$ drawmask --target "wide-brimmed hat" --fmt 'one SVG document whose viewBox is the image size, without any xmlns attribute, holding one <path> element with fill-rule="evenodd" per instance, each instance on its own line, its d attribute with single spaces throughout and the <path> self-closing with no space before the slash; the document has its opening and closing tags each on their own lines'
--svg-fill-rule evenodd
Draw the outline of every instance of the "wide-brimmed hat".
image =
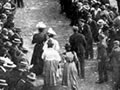
<svg viewBox="0 0 120 90">
<path fill-rule="evenodd" d="M 12 39 L 12 43 L 16 43 L 20 44 L 21 43 L 20 39 L 16 38 L 13 40 Z"/>
<path fill-rule="evenodd" d="M 0 79 L 0 86 L 8 86 L 8 83 L 7 85 L 6 80 L 2 79 Z"/>
<path fill-rule="evenodd" d="M 48 27 L 42 22 L 38 22 L 36 26 L 36 28 L 46 29 L 44 28 Z"/>
<path fill-rule="evenodd" d="M 28 79 L 33 81 L 36 80 L 36 74 L 32 72 L 28 75 L 27 76 Z"/>
<path fill-rule="evenodd" d="M 99 19 L 97 22 L 98 25 L 102 24 L 106 24 L 106 23 L 103 19 Z"/>
<path fill-rule="evenodd" d="M 57 35 L 55 31 L 54 32 L 53 28 L 49 28 L 47 32 L 48 34 Z"/>
<path fill-rule="evenodd" d="M 120 41 L 116 40 L 113 42 L 113 43 L 117 45 L 120 45 Z"/>
<path fill-rule="evenodd" d="M 14 68 L 17 66 L 15 64 L 5 63 L 2 65 L 6 68 L 11 68 L 9 69 Z"/>
<path fill-rule="evenodd" d="M 12 8 L 11 4 L 8 2 L 3 6 L 5 9 L 11 10 Z"/>
<path fill-rule="evenodd" d="M 0 61 L 3 61 L 4 63 L 13 64 L 13 63 L 9 58 L 1 57 L 0 56 Z"/>
</svg>

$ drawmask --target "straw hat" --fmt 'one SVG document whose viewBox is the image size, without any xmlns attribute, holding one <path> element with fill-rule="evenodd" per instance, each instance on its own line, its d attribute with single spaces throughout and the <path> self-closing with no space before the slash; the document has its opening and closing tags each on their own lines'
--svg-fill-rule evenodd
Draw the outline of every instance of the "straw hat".
<svg viewBox="0 0 120 90">
<path fill-rule="evenodd" d="M 17 66 L 15 64 L 5 63 L 2 65 L 6 68 L 15 68 Z"/>
<path fill-rule="evenodd" d="M 8 86 L 8 83 L 7 85 L 6 80 L 2 79 L 0 79 L 0 86 Z"/>
<path fill-rule="evenodd" d="M 0 61 L 3 61 L 4 63 L 13 64 L 13 63 L 9 58 L 1 57 L 0 56 Z"/>
<path fill-rule="evenodd" d="M 21 43 L 20 39 L 16 38 L 11 42 L 20 44 Z"/>
<path fill-rule="evenodd" d="M 31 72 L 28 76 L 27 74 L 27 78 L 34 81 L 35 79 L 36 81 L 36 74 Z"/>
<path fill-rule="evenodd" d="M 44 28 L 48 27 L 42 22 L 38 22 L 36 26 L 36 28 L 46 29 Z"/>
<path fill-rule="evenodd" d="M 57 35 L 55 31 L 51 28 L 49 28 L 47 32 L 50 34 L 55 35 Z"/>
<path fill-rule="evenodd" d="M 120 42 L 117 40 L 116 39 L 113 43 L 117 45 L 120 45 Z"/>
<path fill-rule="evenodd" d="M 10 3 L 8 3 L 10 2 L 6 3 L 3 7 L 6 9 L 11 10 L 12 8 Z"/>
</svg>

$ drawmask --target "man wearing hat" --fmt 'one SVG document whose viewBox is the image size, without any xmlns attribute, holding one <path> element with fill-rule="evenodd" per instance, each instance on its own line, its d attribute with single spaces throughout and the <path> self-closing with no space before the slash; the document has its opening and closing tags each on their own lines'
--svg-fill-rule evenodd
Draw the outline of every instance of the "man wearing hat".
<svg viewBox="0 0 120 90">
<path fill-rule="evenodd" d="M 45 28 L 46 30 L 46 26 L 43 22 L 39 22 L 36 26 L 37 30 L 38 28 L 38 33 L 34 34 L 32 42 L 32 44 L 36 44 L 35 45 L 32 57 L 31 64 L 35 65 L 34 66 L 33 68 L 35 69 L 32 71 L 38 75 L 42 74 L 43 70 L 43 59 L 42 61 L 41 56 L 43 52 L 43 47 L 44 43 L 47 39 L 46 34 L 44 32 Z"/>
<path fill-rule="evenodd" d="M 18 81 L 16 88 L 16 90 L 37 90 L 39 89 L 35 89 L 35 85 L 33 84 L 35 81 L 37 79 L 35 74 L 31 72 L 31 74 L 30 72 L 27 76 L 26 74 L 26 78 L 23 78 Z"/>
<path fill-rule="evenodd" d="M 71 46 L 71 50 L 76 52 L 80 63 L 80 64 L 81 65 L 77 67 L 78 69 L 79 77 L 81 74 L 81 78 L 84 78 L 84 72 L 85 74 L 84 69 L 84 62 L 85 54 L 86 44 L 87 46 L 86 40 L 84 36 L 85 35 L 83 35 L 80 33 L 78 33 L 78 29 L 79 30 L 77 26 L 73 26 L 73 34 L 70 36 L 69 41 L 69 42 Z M 80 71 L 79 72 L 79 67 L 80 67 Z"/>
<path fill-rule="evenodd" d="M 12 45 L 9 51 L 10 56 L 11 54 L 12 60 L 16 65 L 17 65 L 19 61 L 18 62 L 19 58 L 20 58 L 24 55 L 22 51 L 18 48 L 21 42 L 20 39 L 15 38 L 12 42 Z"/>
<path fill-rule="evenodd" d="M 113 43 L 114 45 L 112 51 L 110 55 L 110 62 L 113 70 L 112 71 L 112 90 L 119 90 L 120 84 L 120 42 L 117 40 L 116 39 Z"/>
<path fill-rule="evenodd" d="M 87 42 L 86 53 L 85 57 L 87 58 L 85 59 L 89 59 L 89 55 L 91 60 L 93 57 L 93 48 L 92 43 L 93 45 L 93 39 L 91 30 L 90 26 L 86 23 L 85 22 L 83 19 L 79 19 L 80 29 L 82 34 L 84 35 Z"/>
<path fill-rule="evenodd" d="M 106 38 L 104 34 L 100 34 L 99 37 L 98 37 L 100 42 L 98 44 L 98 73 L 99 77 L 97 82 L 96 83 L 100 84 L 105 82 L 108 81 L 107 68 L 106 69 L 107 55 L 107 49 L 106 51 L 107 46 L 106 41 L 105 43 Z"/>
<path fill-rule="evenodd" d="M 49 28 L 47 32 L 48 33 L 48 37 L 49 37 L 47 41 L 45 43 L 43 47 L 43 49 L 44 51 L 47 47 L 48 49 L 47 42 L 50 40 L 52 40 L 53 44 L 53 48 L 58 51 L 60 50 L 60 46 L 58 41 L 55 39 L 53 38 L 57 35 L 56 32 L 51 28 Z"/>
</svg>

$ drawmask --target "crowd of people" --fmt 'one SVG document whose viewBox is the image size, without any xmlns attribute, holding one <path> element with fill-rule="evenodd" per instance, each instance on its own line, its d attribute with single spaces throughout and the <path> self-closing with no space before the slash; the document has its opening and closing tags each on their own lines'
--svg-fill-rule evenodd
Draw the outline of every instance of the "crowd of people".
<svg viewBox="0 0 120 90">
<path fill-rule="evenodd" d="M 70 26 L 72 26 L 73 34 L 69 37 L 69 41 L 64 45 L 65 52 L 60 53 L 61 46 L 60 48 L 59 42 L 54 38 L 58 35 L 50 26 L 46 33 L 46 29 L 48 28 L 44 22 L 39 22 L 36 26 L 38 32 L 34 34 L 31 43 L 35 44 L 33 54 L 32 53 L 31 63 L 29 63 L 30 60 L 27 60 L 26 55 L 28 51 L 23 46 L 23 39 L 21 35 L 21 28 L 15 27 L 14 18 L 15 13 L 17 7 L 25 7 L 22 0 L 22 6 L 18 6 L 19 0 L 8 0 L 5 2 L 1 2 L 0 5 L 0 51 L 1 49 L 0 56 L 0 89 L 5 90 L 37 90 L 33 82 L 35 82 L 39 76 L 43 77 L 44 81 L 44 85 L 43 90 L 50 90 L 51 87 L 58 86 L 58 84 L 61 84 L 61 90 L 79 90 L 79 79 L 85 79 L 85 60 L 94 60 L 94 49 L 93 51 L 94 46 L 97 46 L 97 52 L 98 72 L 99 79 L 95 83 L 100 84 L 109 81 L 108 71 L 112 71 L 112 90 L 119 90 L 120 78 L 120 39 L 120 20 L 119 11 L 117 8 L 110 5 L 109 0 L 60 0 L 61 9 L 61 13 L 65 14 L 71 21 Z M 61 80 L 61 83 L 58 81 Z"/>
<path fill-rule="evenodd" d="M 29 64 L 29 60 L 26 59 L 26 55 L 28 51 L 23 46 L 23 39 L 21 35 L 21 28 L 17 27 L 15 27 L 14 18 L 17 7 L 16 3 L 15 3 L 11 0 L 1 0 L 0 3 L 0 90 L 33 90 L 33 86 L 32 82 L 36 80 L 36 74 L 32 73 L 30 70 L 32 67 L 33 66 Z"/>
<path fill-rule="evenodd" d="M 98 54 L 97 56 L 98 64 L 98 77 L 99 75 L 98 81 L 95 82 L 99 84 L 109 81 L 108 75 L 108 71 L 111 71 L 112 73 L 112 90 L 117 90 L 119 89 L 120 79 L 119 73 L 120 67 L 119 58 L 120 60 L 120 54 L 119 50 L 120 44 L 120 33 L 119 35 L 120 29 L 120 25 L 119 21 L 120 19 L 119 12 L 120 8 L 119 5 L 120 1 L 119 0 L 115 0 L 117 1 L 118 9 L 114 6 L 111 6 L 110 1 L 108 0 L 64 0 L 60 0 L 61 10 L 61 14 L 65 14 L 70 20 L 71 21 L 70 26 L 74 27 L 73 28 L 73 32 L 74 32 L 72 36 L 70 36 L 69 42 L 71 46 L 71 51 L 75 51 L 77 55 L 79 63 L 80 64 L 76 64 L 78 72 L 78 75 L 82 74 L 81 75 L 82 78 L 85 78 L 84 65 L 85 64 L 84 61 L 86 59 L 93 59 L 93 46 L 96 45 Z"/>
</svg>

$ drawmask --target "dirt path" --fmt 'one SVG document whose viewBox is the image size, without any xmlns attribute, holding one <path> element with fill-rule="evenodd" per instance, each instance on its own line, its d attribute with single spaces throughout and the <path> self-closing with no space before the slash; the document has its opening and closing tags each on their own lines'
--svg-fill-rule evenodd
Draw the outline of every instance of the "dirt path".
<svg viewBox="0 0 120 90">
<path fill-rule="evenodd" d="M 71 32 L 72 31 L 70 26 L 69 25 L 69 20 L 62 15 L 59 14 L 60 8 L 58 1 L 59 0 L 29 0 L 29 3 L 28 0 L 24 0 L 25 4 L 25 8 L 23 9 L 18 9 L 16 15 L 15 22 L 17 27 L 21 27 L 22 31 L 22 33 L 24 40 L 24 45 L 29 51 L 27 57 L 30 61 L 31 58 L 34 45 L 31 44 L 31 42 L 33 34 L 36 30 L 35 25 L 36 27 L 37 22 L 41 21 L 45 22 L 45 24 L 49 27 L 53 27 L 53 28 L 56 32 L 59 35 L 56 38 L 59 42 L 62 48 L 67 41 L 69 36 L 70 36 Z M 96 61 L 87 61 L 86 64 L 86 80 L 84 81 L 80 81 L 80 90 L 111 90 L 109 84 L 110 83 L 106 83 L 101 85 L 96 85 L 95 82 L 97 79 L 97 75 L 95 67 L 97 66 Z M 62 50 L 61 48 L 61 52 Z"/>
</svg>

